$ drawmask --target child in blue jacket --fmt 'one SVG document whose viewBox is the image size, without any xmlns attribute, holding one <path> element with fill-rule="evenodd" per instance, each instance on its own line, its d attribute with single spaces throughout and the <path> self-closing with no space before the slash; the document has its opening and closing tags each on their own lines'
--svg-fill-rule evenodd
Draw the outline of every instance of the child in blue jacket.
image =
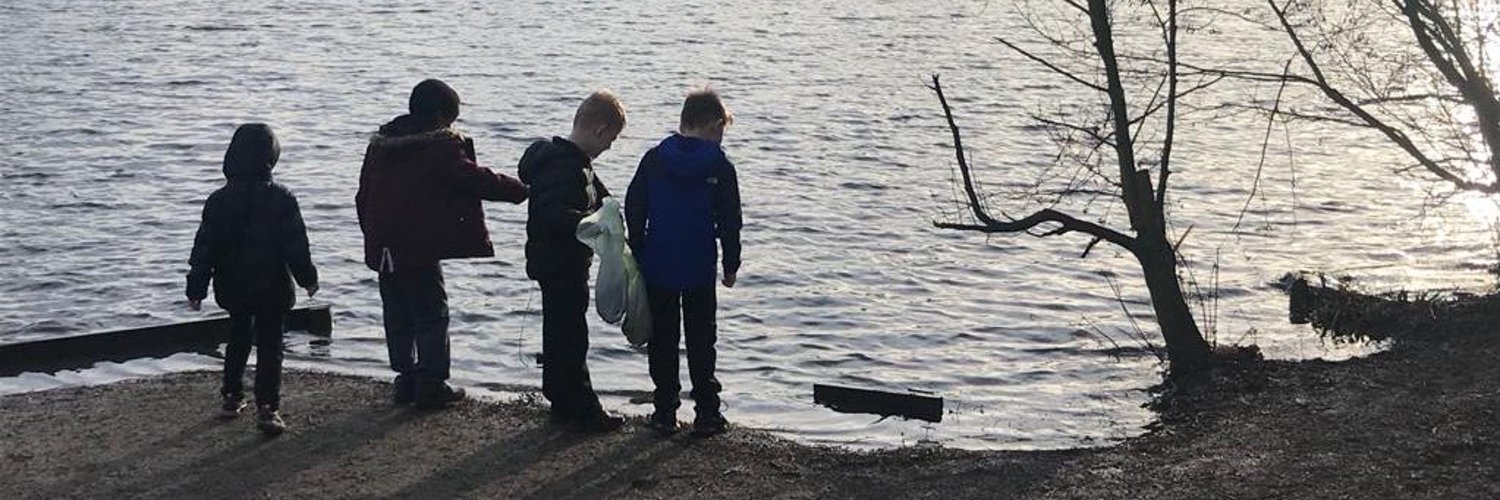
<svg viewBox="0 0 1500 500">
<path fill-rule="evenodd" d="M 680 405 L 679 338 L 685 328 L 687 356 L 696 415 L 691 433 L 699 437 L 722 433 L 728 424 L 720 410 L 720 385 L 715 376 L 717 246 L 722 246 L 723 285 L 733 288 L 741 262 L 740 232 L 742 224 L 740 200 L 735 169 L 719 145 L 732 118 L 717 92 L 706 89 L 690 93 L 683 104 L 679 133 L 669 136 L 645 154 L 627 192 L 626 207 L 630 246 L 643 272 L 651 308 L 653 330 L 648 349 L 650 374 L 655 386 L 655 410 L 647 425 L 665 435 L 678 431 L 676 411 Z"/>
</svg>

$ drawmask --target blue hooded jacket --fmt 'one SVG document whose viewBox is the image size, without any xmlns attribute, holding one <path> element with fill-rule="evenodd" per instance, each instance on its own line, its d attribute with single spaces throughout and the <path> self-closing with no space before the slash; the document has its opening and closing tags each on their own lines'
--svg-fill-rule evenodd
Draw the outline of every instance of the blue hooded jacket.
<svg viewBox="0 0 1500 500">
<path fill-rule="evenodd" d="M 739 193 L 735 169 L 717 143 L 675 134 L 664 140 L 645 154 L 627 192 L 625 208 L 630 244 L 648 286 L 677 291 L 713 285 L 716 277 L 715 260 L 718 255 L 715 240 L 723 247 L 723 267 L 726 274 L 737 272 L 741 262 L 740 230 L 742 225 Z"/>
</svg>

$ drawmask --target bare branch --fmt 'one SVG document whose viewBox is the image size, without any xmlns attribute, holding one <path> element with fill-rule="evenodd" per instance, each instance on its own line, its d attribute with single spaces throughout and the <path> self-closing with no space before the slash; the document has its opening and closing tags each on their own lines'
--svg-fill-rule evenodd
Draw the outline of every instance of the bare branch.
<svg viewBox="0 0 1500 500">
<path fill-rule="evenodd" d="M 1211 80 L 1205 81 L 1201 81 L 1188 89 L 1174 94 L 1179 99 L 1208 88 L 1217 83 L 1224 80 L 1226 77 L 1222 75 L 1216 75 Z M 1143 114 L 1130 120 L 1131 125 L 1138 124 L 1154 115 L 1166 107 L 1166 101 L 1152 104 Z"/>
<path fill-rule="evenodd" d="M 1470 181 L 1432 161 L 1405 133 L 1385 123 L 1329 84 L 1321 68 L 1291 24 L 1283 7 L 1277 5 L 1275 0 L 1266 0 L 1270 6 L 1304 62 L 1313 73 L 1315 84 L 1328 97 L 1345 109 L 1360 118 L 1370 127 L 1379 131 L 1438 177 L 1463 189 L 1489 193 L 1500 192 L 1500 182 L 1485 184 Z"/>
<path fill-rule="evenodd" d="M 1173 252 L 1176 254 L 1180 254 L 1180 246 L 1184 243 L 1191 233 L 1195 226 L 1190 225 L 1172 246 Z"/>
<path fill-rule="evenodd" d="M 1095 141 L 1113 147 L 1114 143 L 1109 140 L 1107 136 L 1103 135 L 1097 126 L 1092 127 L 1073 124 L 1051 119 L 1037 115 L 1032 115 L 1031 118 L 1036 121 L 1045 125 L 1071 130 L 1087 135 Z"/>
<path fill-rule="evenodd" d="M 1176 64 L 1179 69 L 1179 76 L 1197 76 L 1208 75 L 1233 78 L 1241 80 L 1261 82 L 1278 82 L 1289 79 L 1294 82 L 1314 85 L 1318 83 L 1313 79 L 1294 74 L 1262 72 L 1258 71 L 1220 68 L 1210 68 L 1178 60 Z M 1130 61 L 1160 64 L 1166 65 L 1170 61 L 1157 57 L 1129 54 L 1119 54 L 1119 59 Z"/>
<path fill-rule="evenodd" d="M 1500 184 L 1500 104 L 1482 69 L 1476 69 L 1464 46 L 1462 40 L 1436 6 L 1425 0 L 1406 0 L 1403 8 L 1418 42 L 1430 60 L 1474 109 L 1479 119 L 1480 132 L 1491 152 L 1490 167 L 1497 177 L 1495 184 Z"/>
<path fill-rule="evenodd" d="M 997 221 L 983 224 L 970 224 L 935 222 L 937 228 L 973 231 L 987 233 L 1012 233 L 1025 232 L 1047 223 L 1056 223 L 1060 225 L 1037 235 L 1042 237 L 1062 235 L 1074 232 L 1080 232 L 1117 245 L 1132 252 L 1136 251 L 1135 239 L 1124 234 L 1096 223 L 1085 221 L 1053 209 L 1043 209 L 1026 217 L 1006 222 Z"/>
<path fill-rule="evenodd" d="M 1237 232 L 1257 192 L 1266 161 L 1270 138 L 1285 90 L 1287 81 L 1283 80 L 1279 87 L 1268 117 L 1256 171 L 1252 187 L 1231 231 Z M 1283 73 L 1289 72 L 1291 65 L 1295 58 L 1288 58 L 1283 68 Z"/>
<path fill-rule="evenodd" d="M 1170 164 L 1176 121 L 1176 104 L 1179 97 L 1177 92 L 1178 80 L 1177 39 L 1177 0 L 1168 0 L 1168 23 L 1166 45 L 1168 60 L 1167 68 L 1169 84 L 1168 91 L 1166 124 L 1160 163 L 1160 175 L 1158 181 L 1156 205 L 1158 213 L 1164 213 L 1167 194 L 1168 179 L 1171 171 Z"/>
<path fill-rule="evenodd" d="M 1086 258 L 1097 244 L 1102 241 L 1102 238 L 1095 237 L 1088 243 L 1080 256 L 1080 260 Z"/>
<path fill-rule="evenodd" d="M 1079 195 L 1102 196 L 1118 196 L 1118 191 L 1108 191 L 1100 189 L 1072 188 L 1062 189 L 1046 191 L 1045 194 L 1057 196 Z"/>
<path fill-rule="evenodd" d="M 1280 109 L 1279 114 L 1288 119 L 1304 120 L 1314 122 L 1325 122 L 1336 123 L 1353 127 L 1362 128 L 1375 128 L 1368 123 L 1335 116 L 1309 113 L 1296 110 L 1286 109 Z M 1250 108 L 1262 111 L 1269 111 L 1268 109 L 1253 107 Z"/>
<path fill-rule="evenodd" d="M 1096 91 L 1103 92 L 1107 91 L 1105 88 L 1096 84 L 1083 79 L 1041 57 L 1037 56 L 1002 38 L 996 36 L 995 40 L 1027 58 L 1040 64 L 1052 71 L 1073 81 Z"/>
<path fill-rule="evenodd" d="M 1073 0 L 1063 0 L 1066 4 L 1073 7 L 1077 10 L 1081 12 L 1086 15 L 1090 14 L 1088 8 L 1080 4 Z"/>
<path fill-rule="evenodd" d="M 1459 96 L 1448 94 L 1440 94 L 1431 93 L 1427 94 L 1419 94 L 1387 96 L 1357 100 L 1356 103 L 1363 106 L 1370 105 L 1409 102 L 1416 102 L 1432 100 L 1460 104 L 1466 102 Z"/>
<path fill-rule="evenodd" d="M 960 131 L 953 117 L 951 109 L 943 93 L 941 88 L 939 75 L 933 74 L 932 79 L 932 85 L 928 87 L 936 92 L 940 100 L 954 140 L 954 147 L 963 182 L 964 187 L 971 209 L 979 220 L 986 224 L 997 223 L 999 222 L 989 215 L 981 203 L 963 147 Z"/>
</svg>

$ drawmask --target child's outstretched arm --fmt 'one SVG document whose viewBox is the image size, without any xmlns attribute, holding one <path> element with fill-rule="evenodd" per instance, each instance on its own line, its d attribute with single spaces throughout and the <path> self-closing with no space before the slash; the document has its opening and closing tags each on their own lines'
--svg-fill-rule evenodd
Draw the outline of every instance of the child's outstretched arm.
<svg viewBox="0 0 1500 500">
<path fill-rule="evenodd" d="M 310 256 L 310 247 L 305 226 L 297 199 L 289 194 L 289 208 L 281 219 L 279 230 L 282 244 L 282 252 L 293 278 L 299 286 L 307 290 L 309 297 L 313 296 L 318 289 L 318 275 Z"/>
<path fill-rule="evenodd" d="M 209 285 L 216 263 L 216 250 L 214 246 L 212 221 L 217 215 L 215 196 L 210 196 L 203 209 L 199 228 L 196 233 L 189 260 L 190 269 L 187 275 L 187 285 L 186 294 L 189 301 L 189 305 L 192 310 L 200 310 L 202 300 L 206 298 Z"/>
<path fill-rule="evenodd" d="M 718 187 L 715 191 L 714 208 L 714 217 L 718 236 L 723 253 L 722 262 L 725 286 L 732 287 L 737 280 L 737 273 L 741 265 L 741 243 L 740 234 L 743 223 L 741 209 L 741 204 L 736 172 L 733 164 L 726 160 L 721 173 L 718 177 L 719 181 Z"/>
<path fill-rule="evenodd" d="M 529 195 L 528 187 L 519 180 L 478 165 L 474 159 L 472 140 L 465 140 L 460 149 L 449 151 L 450 157 L 439 160 L 436 164 L 440 166 L 438 172 L 455 190 L 484 200 L 516 203 L 525 202 Z"/>
</svg>

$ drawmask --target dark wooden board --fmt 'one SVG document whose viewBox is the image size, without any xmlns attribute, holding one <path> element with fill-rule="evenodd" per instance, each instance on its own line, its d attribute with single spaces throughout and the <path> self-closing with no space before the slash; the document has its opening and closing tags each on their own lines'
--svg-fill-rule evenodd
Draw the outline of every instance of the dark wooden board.
<svg viewBox="0 0 1500 500">
<path fill-rule="evenodd" d="M 941 422 L 944 402 L 942 398 L 922 395 L 861 389 L 821 384 L 814 384 L 814 399 L 816 404 L 824 405 L 836 411 L 846 413 L 866 413 L 887 416 L 900 416 L 934 422 Z"/>
<path fill-rule="evenodd" d="M 63 337 L 0 345 L 0 376 L 12 376 L 27 372 L 53 373 L 62 370 L 84 368 L 100 361 L 122 361 L 146 357 L 161 357 L 180 352 L 215 352 L 219 344 L 227 342 L 230 325 L 227 315 L 202 320 Z M 284 328 L 289 331 L 305 331 L 321 337 L 330 337 L 332 332 L 332 319 L 328 305 L 295 308 L 287 315 Z"/>
</svg>

